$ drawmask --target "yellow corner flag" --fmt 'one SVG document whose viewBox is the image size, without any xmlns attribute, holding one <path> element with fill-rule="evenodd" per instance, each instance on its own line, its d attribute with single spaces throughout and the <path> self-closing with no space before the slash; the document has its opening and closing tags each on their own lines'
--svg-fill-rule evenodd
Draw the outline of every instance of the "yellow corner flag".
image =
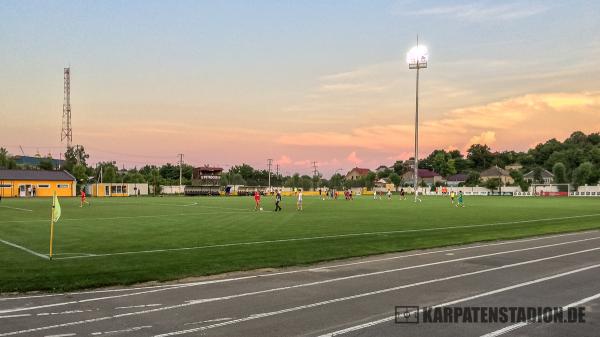
<svg viewBox="0 0 600 337">
<path fill-rule="evenodd" d="M 52 259 L 53 250 L 54 228 L 54 223 L 58 221 L 61 215 L 61 207 L 55 191 L 53 196 L 52 207 L 51 217 L 50 238 L 49 254 L 49 258 Z"/>
<path fill-rule="evenodd" d="M 54 193 L 53 200 L 53 201 L 52 221 L 56 223 L 59 219 L 61 215 L 61 207 L 57 196 Z"/>
</svg>

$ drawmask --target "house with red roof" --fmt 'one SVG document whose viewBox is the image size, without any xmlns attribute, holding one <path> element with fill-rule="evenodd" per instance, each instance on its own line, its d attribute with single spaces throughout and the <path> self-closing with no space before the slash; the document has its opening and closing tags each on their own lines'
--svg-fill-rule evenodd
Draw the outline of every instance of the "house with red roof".
<svg viewBox="0 0 600 337">
<path fill-rule="evenodd" d="M 371 172 L 370 169 L 366 168 L 361 168 L 355 167 L 346 174 L 345 179 L 348 180 L 357 180 L 364 177 L 370 172 Z"/>
<path fill-rule="evenodd" d="M 426 169 L 418 169 L 418 183 L 424 182 L 426 185 L 432 186 L 436 184 L 436 182 L 442 182 L 444 181 L 442 176 L 436 172 L 432 170 Z M 414 183 L 414 170 L 410 170 L 405 173 L 402 177 L 404 183 L 411 185 L 415 184 Z"/>
</svg>

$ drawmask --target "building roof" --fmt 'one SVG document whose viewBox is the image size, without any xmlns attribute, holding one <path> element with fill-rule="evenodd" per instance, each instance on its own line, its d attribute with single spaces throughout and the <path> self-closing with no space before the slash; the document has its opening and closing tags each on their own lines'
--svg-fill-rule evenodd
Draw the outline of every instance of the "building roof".
<svg viewBox="0 0 600 337">
<path fill-rule="evenodd" d="M 0 172 L 0 180 L 38 180 L 61 181 L 72 181 L 76 179 L 69 173 L 65 171 L 59 171 L 37 170 L 6 170 L 2 169 Z"/>
<path fill-rule="evenodd" d="M 542 178 L 554 178 L 554 176 L 552 173 L 545 169 L 542 169 L 541 174 L 542 174 Z M 534 176 L 534 172 L 533 170 L 523 175 L 524 178 L 533 178 Z"/>
<path fill-rule="evenodd" d="M 426 169 L 418 169 L 418 177 L 423 178 L 432 178 L 438 176 L 442 176 L 436 172 L 432 170 Z M 414 175 L 414 170 L 408 170 L 403 176 L 408 177 L 406 178 L 412 179 Z"/>
<path fill-rule="evenodd" d="M 458 174 L 452 175 L 447 177 L 447 181 L 454 182 L 465 182 L 468 178 L 469 177 L 465 174 L 460 173 Z"/>
<path fill-rule="evenodd" d="M 418 176 L 422 178 L 431 178 L 436 176 L 440 176 L 439 174 L 432 170 L 426 169 L 418 169 Z"/>
<path fill-rule="evenodd" d="M 376 171 L 384 170 L 388 169 L 388 167 L 384 165 L 380 165 L 380 166 L 376 168 Z"/>
<path fill-rule="evenodd" d="M 198 167 L 194 169 L 203 172 L 219 172 L 223 171 L 223 168 L 218 167 L 214 167 L 204 166 L 202 167 Z"/>
<path fill-rule="evenodd" d="M 353 172 L 355 172 L 359 175 L 365 175 L 369 173 L 370 171 L 370 169 L 366 168 L 361 168 L 355 167 L 346 174 L 349 175 Z"/>
<path fill-rule="evenodd" d="M 39 166 L 41 160 L 45 160 L 50 159 L 52 162 L 54 167 L 57 167 L 63 165 L 64 161 L 64 160 L 55 159 L 51 158 L 47 158 L 34 156 L 29 156 L 15 155 L 13 158 L 18 165 L 22 165 Z"/>
<path fill-rule="evenodd" d="M 497 166 L 493 166 L 483 171 L 480 174 L 481 177 L 495 177 L 506 176 L 510 176 L 510 175 L 508 171 Z"/>
</svg>

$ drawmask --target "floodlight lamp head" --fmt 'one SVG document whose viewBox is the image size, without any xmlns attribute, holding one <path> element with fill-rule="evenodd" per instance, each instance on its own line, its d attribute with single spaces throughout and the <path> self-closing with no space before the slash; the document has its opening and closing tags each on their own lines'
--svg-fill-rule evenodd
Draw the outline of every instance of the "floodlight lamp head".
<svg viewBox="0 0 600 337">
<path fill-rule="evenodd" d="M 422 45 L 419 45 L 414 47 L 407 53 L 406 60 L 409 66 L 413 66 L 426 67 L 428 60 L 429 56 L 428 52 L 427 47 Z"/>
</svg>

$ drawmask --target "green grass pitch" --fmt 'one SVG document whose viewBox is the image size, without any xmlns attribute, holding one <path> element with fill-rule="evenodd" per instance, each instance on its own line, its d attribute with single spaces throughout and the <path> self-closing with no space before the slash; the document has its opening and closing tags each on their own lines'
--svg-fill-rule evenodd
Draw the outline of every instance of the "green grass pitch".
<svg viewBox="0 0 600 337">
<path fill-rule="evenodd" d="M 80 209 L 78 198 L 61 198 L 62 217 L 55 227 L 55 259 L 51 261 L 7 244 L 11 243 L 41 254 L 48 254 L 49 238 L 50 199 L 3 199 L 0 204 L 0 243 L 0 292 L 43 290 L 59 291 L 157 280 L 161 281 L 240 270 L 298 265 L 327 260 L 389 252 L 501 239 L 600 228 L 600 200 L 592 198 L 551 198 L 465 197 L 466 208 L 454 208 L 447 197 L 425 197 L 422 203 L 415 204 L 410 198 L 401 202 L 396 194 L 392 200 L 375 200 L 366 196 L 353 200 L 322 200 L 317 197 L 304 197 L 304 212 L 296 212 L 294 198 L 283 198 L 283 212 L 275 214 L 273 197 L 263 198 L 264 212 L 253 212 L 253 197 L 194 197 L 90 198 L 91 205 Z"/>
</svg>

